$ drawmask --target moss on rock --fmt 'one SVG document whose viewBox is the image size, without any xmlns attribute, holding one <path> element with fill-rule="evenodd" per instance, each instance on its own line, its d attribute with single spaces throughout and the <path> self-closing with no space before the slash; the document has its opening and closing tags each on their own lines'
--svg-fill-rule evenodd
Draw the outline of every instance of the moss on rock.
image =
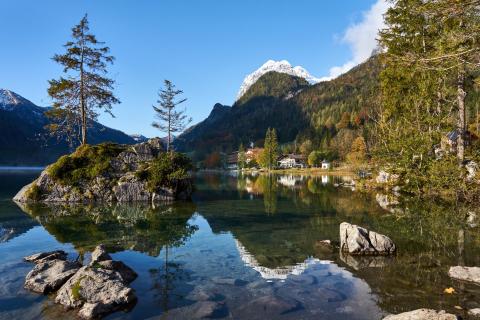
<svg viewBox="0 0 480 320">
<path fill-rule="evenodd" d="M 111 165 L 110 162 L 113 158 L 119 155 L 122 151 L 127 150 L 125 146 L 112 143 L 104 143 L 97 145 L 85 145 L 81 146 L 72 154 L 63 156 L 48 168 L 48 173 L 52 178 L 54 180 L 64 185 L 76 186 L 82 181 L 91 181 L 96 177 L 105 174 L 109 170 Z"/>
</svg>

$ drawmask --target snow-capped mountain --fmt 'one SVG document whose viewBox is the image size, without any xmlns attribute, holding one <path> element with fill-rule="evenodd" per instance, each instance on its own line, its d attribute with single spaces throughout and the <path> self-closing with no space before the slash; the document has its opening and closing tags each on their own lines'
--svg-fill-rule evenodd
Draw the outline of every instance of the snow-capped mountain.
<svg viewBox="0 0 480 320">
<path fill-rule="evenodd" d="M 254 72 L 246 76 L 240 88 L 239 92 L 237 96 L 237 100 L 242 97 L 249 88 L 261 77 L 265 74 L 269 72 L 274 71 L 279 73 L 283 73 L 303 78 L 312 84 L 317 83 L 321 80 L 313 76 L 306 70 L 300 66 L 292 67 L 290 63 L 285 60 L 279 61 L 269 60 L 258 69 Z"/>
<path fill-rule="evenodd" d="M 11 91 L 6 89 L 0 89 L 0 109 L 6 110 L 10 110 L 13 108 L 18 105 L 31 104 L 33 104 L 31 102 L 19 95 L 14 92 Z"/>
<path fill-rule="evenodd" d="M 148 138 L 140 134 L 130 134 L 130 137 L 137 143 L 145 142 L 148 141 Z"/>
</svg>

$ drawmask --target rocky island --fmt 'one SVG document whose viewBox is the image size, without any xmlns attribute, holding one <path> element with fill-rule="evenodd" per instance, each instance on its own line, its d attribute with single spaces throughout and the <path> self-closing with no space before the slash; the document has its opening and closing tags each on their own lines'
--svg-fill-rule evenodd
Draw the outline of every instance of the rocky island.
<svg viewBox="0 0 480 320">
<path fill-rule="evenodd" d="M 190 160 L 182 154 L 164 151 L 163 144 L 159 138 L 154 138 L 145 142 L 132 145 L 125 145 L 110 143 L 104 143 L 97 145 L 82 145 L 72 154 L 63 156 L 54 163 L 48 166 L 35 181 L 25 186 L 15 195 L 14 200 L 18 202 L 78 203 L 85 202 L 134 202 L 138 201 L 149 202 L 167 201 L 190 198 L 193 188 L 193 184 L 188 172 L 191 168 Z"/>
</svg>

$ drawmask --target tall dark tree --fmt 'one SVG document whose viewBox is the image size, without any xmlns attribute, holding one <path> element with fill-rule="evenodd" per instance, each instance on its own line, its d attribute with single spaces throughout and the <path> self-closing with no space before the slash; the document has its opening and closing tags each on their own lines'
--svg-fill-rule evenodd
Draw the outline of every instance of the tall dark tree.
<svg viewBox="0 0 480 320">
<path fill-rule="evenodd" d="M 268 128 L 266 132 L 263 151 L 260 155 L 260 165 L 264 168 L 271 170 L 276 166 L 276 162 L 278 157 L 278 143 L 277 136 L 275 128 Z"/>
<path fill-rule="evenodd" d="M 153 122 L 152 126 L 167 134 L 167 151 L 171 150 L 172 134 L 174 133 L 183 131 L 192 120 L 186 114 L 186 110 L 177 110 L 178 105 L 183 103 L 188 99 L 181 99 L 177 100 L 177 96 L 183 94 L 183 90 L 177 90 L 170 80 L 164 80 L 165 88 L 158 93 L 159 99 L 157 100 L 158 106 L 153 106 L 158 122 Z"/>
<path fill-rule="evenodd" d="M 89 32 L 89 23 L 86 14 L 78 24 L 72 28 L 72 40 L 67 42 L 64 46 L 67 51 L 63 54 L 56 54 L 52 59 L 63 66 L 64 75 L 57 80 L 53 79 L 49 81 L 48 93 L 54 101 L 53 108 L 47 114 L 53 122 L 48 126 L 52 133 L 65 137 L 71 142 L 78 138 L 82 145 L 87 143 L 87 132 L 90 122 L 98 118 L 97 110 L 102 110 L 113 116 L 112 106 L 120 102 L 113 93 L 114 80 L 107 77 L 107 65 L 113 63 L 114 57 L 109 55 L 110 49 L 104 43 L 97 40 L 95 36 Z"/>
</svg>

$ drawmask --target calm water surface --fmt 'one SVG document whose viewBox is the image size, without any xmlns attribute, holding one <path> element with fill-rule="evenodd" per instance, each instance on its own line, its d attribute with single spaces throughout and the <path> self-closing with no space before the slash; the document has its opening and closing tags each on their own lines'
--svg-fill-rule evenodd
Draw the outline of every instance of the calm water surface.
<svg viewBox="0 0 480 320">
<path fill-rule="evenodd" d="M 365 195 L 340 186 L 344 179 L 338 177 L 242 176 L 215 174 L 199 174 L 196 178 L 196 190 L 193 201 L 153 207 L 142 205 L 78 206 L 18 206 L 10 200 L 20 187 L 33 180 L 39 173 L 32 171 L 0 171 L 0 319 L 75 319 L 75 312 L 66 312 L 52 302 L 52 298 L 31 293 L 23 289 L 24 277 L 33 266 L 22 261 L 22 257 L 40 251 L 63 249 L 74 259 L 79 255 L 87 259 L 90 251 L 99 243 L 105 243 L 115 259 L 124 261 L 140 275 L 132 284 L 139 301 L 128 310 L 111 314 L 107 319 L 190 319 L 195 317 L 194 309 L 205 300 L 216 301 L 217 307 L 212 317 L 232 319 L 380 319 L 385 315 L 425 307 L 445 310 L 466 316 L 463 310 L 480 306 L 480 287 L 453 281 L 446 275 L 450 265 L 480 265 L 480 230 L 477 226 L 465 222 L 464 213 L 472 208 L 463 208 L 453 215 L 454 209 L 441 204 L 420 202 L 410 199 L 394 208 L 386 208 L 388 198 L 381 195 Z M 390 236 L 399 246 L 397 257 L 356 258 L 346 257 L 321 245 L 320 241 L 326 239 L 338 241 L 339 224 L 344 221 L 357 224 Z M 454 287 L 456 291 L 452 295 L 442 292 L 446 287 Z"/>
</svg>

